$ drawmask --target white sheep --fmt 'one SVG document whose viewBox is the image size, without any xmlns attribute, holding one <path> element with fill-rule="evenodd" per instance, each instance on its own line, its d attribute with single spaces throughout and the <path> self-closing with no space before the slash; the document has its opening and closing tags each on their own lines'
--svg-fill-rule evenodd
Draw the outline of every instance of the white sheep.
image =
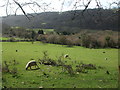
<svg viewBox="0 0 120 90">
<path fill-rule="evenodd" d="M 36 61 L 34 60 L 31 61 L 30 60 L 27 64 L 25 68 L 26 68 L 26 70 L 30 67 L 31 70 L 31 66 L 35 66 L 36 69 L 36 66 L 39 68 Z"/>
<path fill-rule="evenodd" d="M 66 54 L 65 53 L 64 58 L 68 58 L 69 56 L 70 55 Z"/>
<path fill-rule="evenodd" d="M 71 57 L 70 59 L 69 54 L 65 54 L 64 57 L 64 58 L 68 58 L 67 59 L 71 60 Z"/>
</svg>

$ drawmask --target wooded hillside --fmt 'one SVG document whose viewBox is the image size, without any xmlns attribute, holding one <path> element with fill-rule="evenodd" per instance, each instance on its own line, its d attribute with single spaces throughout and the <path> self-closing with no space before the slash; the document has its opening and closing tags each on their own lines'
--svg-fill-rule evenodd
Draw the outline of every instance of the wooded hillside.
<svg viewBox="0 0 120 90">
<path fill-rule="evenodd" d="M 103 30 L 118 30 L 118 17 L 119 11 L 116 9 L 98 9 L 89 9 L 85 11 L 84 12 L 80 10 L 73 11 L 69 11 L 61 13 L 57 12 L 48 12 L 40 13 L 36 15 L 37 14 L 30 14 L 34 16 L 30 18 L 32 19 L 30 20 L 29 20 L 23 15 L 14 16 L 3 17 L 3 24 L 6 24 L 10 26 L 18 26 L 26 28 L 41 28 L 52 29 L 56 29 L 59 33 L 59 31 L 78 32 L 82 29 L 86 29 Z"/>
</svg>

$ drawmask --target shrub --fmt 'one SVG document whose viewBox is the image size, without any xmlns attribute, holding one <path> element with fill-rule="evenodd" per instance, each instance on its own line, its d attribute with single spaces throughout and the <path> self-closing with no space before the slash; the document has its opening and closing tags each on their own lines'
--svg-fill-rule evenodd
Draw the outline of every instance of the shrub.
<svg viewBox="0 0 120 90">
<path fill-rule="evenodd" d="M 76 72 L 85 73 L 87 73 L 86 69 L 88 69 L 92 70 L 96 69 L 96 66 L 92 64 L 86 64 L 80 63 L 82 64 L 76 65 Z"/>
<path fill-rule="evenodd" d="M 80 66 L 86 69 L 96 69 L 96 66 L 92 64 L 83 64 Z"/>
<path fill-rule="evenodd" d="M 16 75 L 18 71 L 17 72 L 17 68 L 14 67 L 11 71 L 10 69 L 10 73 L 14 75 Z"/>
<path fill-rule="evenodd" d="M 87 48 L 89 48 L 91 41 L 91 37 L 85 33 L 81 35 L 81 45 Z"/>
<path fill-rule="evenodd" d="M 11 37 L 10 40 L 10 42 L 15 42 L 16 41 L 14 37 Z"/>
<path fill-rule="evenodd" d="M 56 61 L 49 58 L 47 51 L 43 51 L 44 57 L 43 55 L 43 59 L 39 59 L 39 63 L 41 64 L 48 65 L 57 66 L 57 62 Z"/>
<path fill-rule="evenodd" d="M 20 64 L 15 60 L 13 60 L 13 65 Z"/>
<path fill-rule="evenodd" d="M 85 73 L 86 72 L 84 68 L 82 67 L 76 67 L 76 72 Z"/>
<path fill-rule="evenodd" d="M 48 52 L 47 51 L 43 51 L 43 60 L 49 60 Z"/>
<path fill-rule="evenodd" d="M 62 65 L 62 69 L 65 71 L 67 71 L 70 75 L 74 75 L 75 74 L 71 65 Z"/>
<path fill-rule="evenodd" d="M 47 41 L 46 36 L 47 35 L 39 35 L 37 38 L 38 41 L 46 42 Z"/>
<path fill-rule="evenodd" d="M 62 61 L 62 59 L 64 55 L 63 53 L 58 59 L 57 64 L 58 62 L 58 66 L 61 66 L 66 64 Z"/>
<path fill-rule="evenodd" d="M 118 33 L 111 31 L 110 32 L 106 31 L 97 31 L 93 32 L 89 31 L 90 32 L 86 31 L 82 31 L 79 33 L 77 33 L 73 35 L 72 34 L 68 35 L 55 34 L 39 35 L 38 34 L 37 40 L 41 41 L 45 43 L 51 43 L 55 44 L 68 45 L 68 47 L 70 47 L 74 45 L 81 46 L 88 48 L 103 48 L 108 47 L 115 48 L 120 46 L 120 44 L 118 38 Z"/>
<path fill-rule="evenodd" d="M 60 36 L 56 35 L 49 35 L 47 38 L 47 42 L 55 44 L 59 43 L 58 42 L 58 37 Z"/>
<path fill-rule="evenodd" d="M 4 62 L 4 66 L 2 68 L 2 72 L 8 73 L 9 71 L 10 73 L 9 66 L 5 60 Z"/>
<path fill-rule="evenodd" d="M 39 64 L 40 63 L 41 64 L 48 65 L 57 66 L 57 65 L 56 61 L 50 59 L 48 60 L 40 60 Z"/>
<path fill-rule="evenodd" d="M 65 35 L 70 35 L 70 33 L 66 31 L 63 31 L 62 34 Z"/>
<path fill-rule="evenodd" d="M 44 34 L 44 31 L 43 30 L 39 30 L 38 33 L 39 34 Z"/>
<path fill-rule="evenodd" d="M 67 43 L 66 44 L 67 40 L 66 36 L 62 36 L 64 35 L 60 36 L 58 40 L 59 44 L 66 45 Z"/>
</svg>

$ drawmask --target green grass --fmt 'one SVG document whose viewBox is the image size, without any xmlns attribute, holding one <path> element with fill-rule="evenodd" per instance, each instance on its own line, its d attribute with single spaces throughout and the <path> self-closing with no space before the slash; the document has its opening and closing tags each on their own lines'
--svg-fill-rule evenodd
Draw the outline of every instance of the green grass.
<svg viewBox="0 0 120 90">
<path fill-rule="evenodd" d="M 9 38 L 5 37 L 0 37 L 0 40 L 9 40 Z"/>
<path fill-rule="evenodd" d="M 54 32 L 54 29 L 45 29 L 38 28 L 34 29 L 25 29 L 28 30 L 32 31 L 32 30 L 36 32 L 40 31 L 38 30 L 43 30 L 45 33 Z"/>
<path fill-rule="evenodd" d="M 16 67 L 18 72 L 17 77 L 13 77 L 13 75 L 8 73 L 3 73 L 3 86 L 17 88 L 38 88 L 42 86 L 44 88 L 74 88 L 72 87 L 81 88 L 117 88 L 118 86 L 118 49 L 90 49 L 77 46 L 72 47 L 68 47 L 60 45 L 50 44 L 44 44 L 39 42 L 35 42 L 33 45 L 31 42 L 3 42 L 2 45 L 3 52 L 2 57 L 2 61 L 7 61 L 9 65 L 14 59 L 20 64 L 13 65 L 12 63 L 11 66 L 8 68 L 12 69 L 15 67 Z M 57 60 L 57 59 L 62 53 L 67 54 L 71 57 L 71 60 L 63 59 L 68 61 L 67 64 L 71 64 L 75 71 L 75 65 L 77 64 L 72 61 L 77 61 L 77 63 L 78 63 L 82 62 L 87 64 L 91 63 L 96 65 L 97 67 L 99 66 L 104 67 L 103 69 L 89 70 L 88 69 L 88 73 L 81 73 L 77 74 L 74 76 L 70 76 L 67 72 L 63 72 L 61 68 L 62 67 L 53 67 L 38 64 L 42 71 L 38 70 L 32 70 L 26 71 L 25 68 L 26 63 L 32 58 L 36 60 L 37 61 L 40 57 L 42 60 L 43 56 L 43 53 L 41 52 L 45 51 L 46 49 L 48 52 L 49 57 L 55 60 Z M 48 77 L 44 75 L 43 74 L 42 70 L 43 71 L 48 74 Z M 107 74 L 106 73 L 107 69 L 110 73 L 109 75 Z M 107 56 L 108 60 L 104 60 Z M 103 53 L 104 50 L 107 53 Z M 17 52 L 14 50 L 18 50 L 18 52 Z"/>
<path fill-rule="evenodd" d="M 8 37 L 0 37 L 0 40 L 10 40 L 12 38 Z M 19 38 L 15 37 L 15 40 L 26 40 L 23 38 Z"/>
<path fill-rule="evenodd" d="M 25 30 L 31 31 L 35 31 L 36 33 L 40 30 L 43 30 L 45 32 L 43 33 L 47 33 L 54 32 L 55 34 L 55 30 L 53 29 L 45 29 L 39 28 L 29 29 L 29 28 Z M 10 28 L 17 29 L 21 27 L 19 27 L 12 27 Z M 44 23 L 43 22 L 43 24 L 44 24 Z"/>
</svg>

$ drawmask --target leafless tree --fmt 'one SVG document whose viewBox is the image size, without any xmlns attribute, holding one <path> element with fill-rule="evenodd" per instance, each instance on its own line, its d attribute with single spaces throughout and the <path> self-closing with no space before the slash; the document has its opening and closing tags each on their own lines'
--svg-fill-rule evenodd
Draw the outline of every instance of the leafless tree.
<svg viewBox="0 0 120 90">
<path fill-rule="evenodd" d="M 27 6 L 34 12 L 32 13 L 36 13 L 37 14 L 39 12 L 44 12 L 48 11 L 48 9 L 52 11 L 53 10 L 55 9 L 54 6 L 51 6 L 52 0 L 49 2 L 44 2 L 47 0 L 43 1 L 45 0 L 25 0 L 21 2 L 21 0 L 5 0 L 1 1 L 4 2 L 2 6 L 1 4 L 0 7 L 2 7 L 6 8 L 6 14 L 8 17 L 11 13 L 10 12 L 14 13 L 16 15 L 18 10 L 21 10 L 24 15 L 29 19 L 31 18 L 29 17 L 33 15 L 29 14 L 28 14 L 24 7 Z M 102 9 L 100 8 L 104 8 L 103 7 L 101 3 L 101 0 L 58 0 L 58 3 L 61 3 L 61 7 L 60 11 L 61 13 L 64 9 L 65 4 L 68 4 L 68 8 L 71 7 L 72 7 L 72 10 L 83 9 L 82 12 L 83 15 L 84 13 L 89 7 L 92 1 L 94 1 L 96 5 L 95 8 Z M 120 1 L 116 1 L 116 2 L 109 3 L 109 5 L 110 9 L 113 5 L 117 5 L 117 6 L 119 9 Z M 77 15 L 75 11 L 74 16 L 75 16 Z"/>
</svg>

